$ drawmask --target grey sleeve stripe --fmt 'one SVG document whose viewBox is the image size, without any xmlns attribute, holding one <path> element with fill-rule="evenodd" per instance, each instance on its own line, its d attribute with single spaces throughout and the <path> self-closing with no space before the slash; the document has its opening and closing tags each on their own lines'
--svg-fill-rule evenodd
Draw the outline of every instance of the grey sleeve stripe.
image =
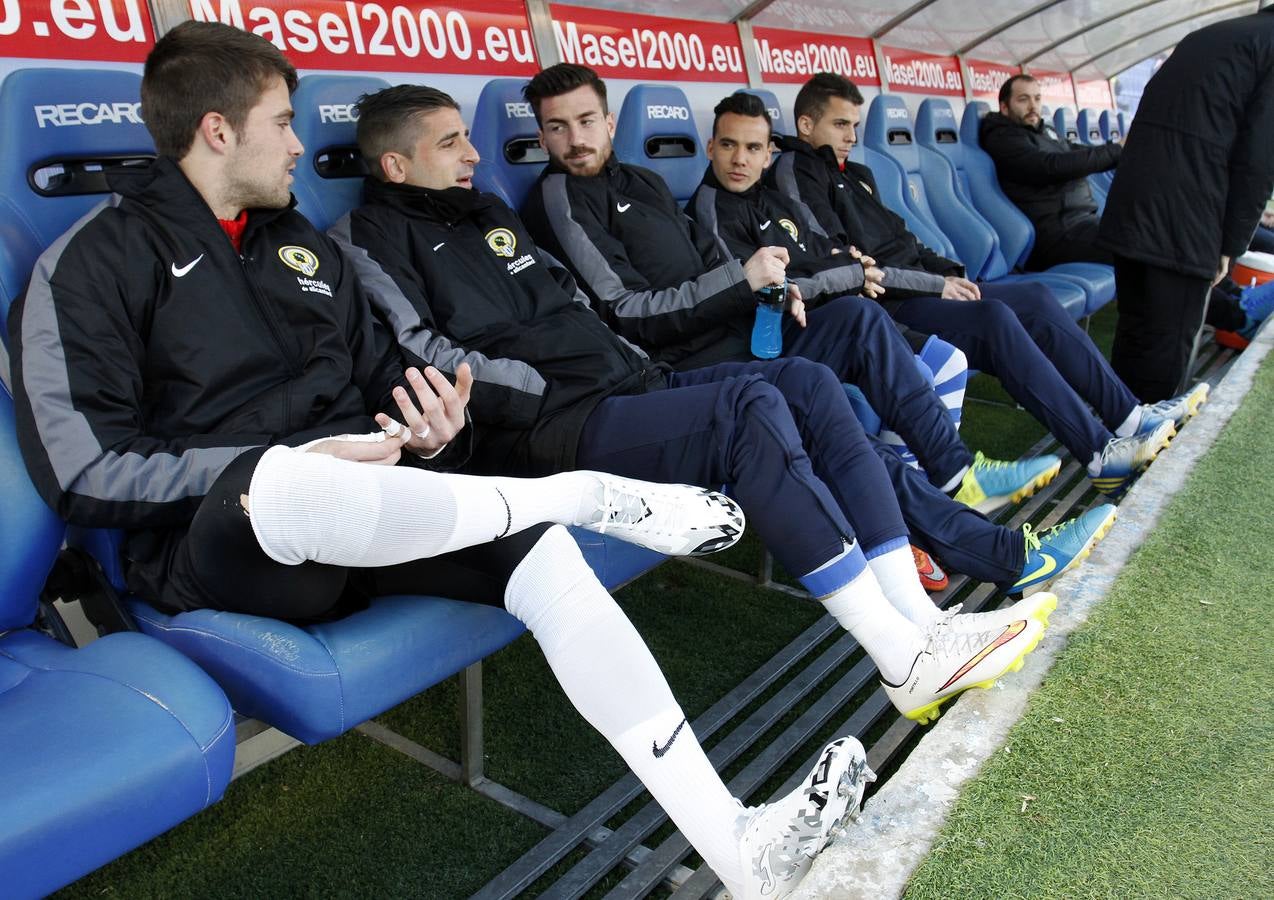
<svg viewBox="0 0 1274 900">
<path fill-rule="evenodd" d="M 914 269 L 885 267 L 881 270 L 885 273 L 884 284 L 887 300 L 890 287 L 895 287 L 907 290 L 934 294 L 940 296 L 945 286 L 945 278 L 941 275 Z"/>
<path fill-rule="evenodd" d="M 543 258 L 544 263 L 550 266 L 558 268 L 569 273 L 569 268 L 544 248 L 536 246 L 536 250 Z M 575 290 L 572 299 L 587 308 L 592 309 L 592 305 L 589 298 L 574 280 L 572 275 L 572 281 L 575 285 Z"/>
<path fill-rule="evenodd" d="M 733 254 L 720 233 L 719 218 L 716 203 L 717 194 L 716 189 L 705 186 L 700 186 L 695 204 L 695 218 L 701 226 L 708 230 L 713 236 L 720 251 L 723 259 L 731 259 Z"/>
<path fill-rule="evenodd" d="M 807 299 L 824 294 L 843 294 L 856 292 L 862 287 L 864 280 L 862 265 L 852 264 L 825 270 L 809 277 L 792 279 L 801 291 L 802 297 Z"/>
<path fill-rule="evenodd" d="M 69 372 L 50 285 L 51 278 L 64 251 L 76 234 L 107 206 L 118 206 L 121 198 L 115 194 L 84 216 L 40 256 L 30 282 L 21 324 L 23 386 L 32 409 L 36 412 L 36 428 L 61 490 L 103 501 L 164 503 L 204 495 L 227 464 L 251 447 L 191 448 L 179 454 L 160 452 L 148 455 L 103 450 L 86 417 L 74 404 L 69 383 Z"/>
<path fill-rule="evenodd" d="M 777 184 L 781 192 L 797 204 L 809 230 L 822 237 L 828 238 L 829 236 L 810 208 L 801 197 L 798 183 L 796 179 L 794 166 L 795 156 L 795 151 L 786 151 L 780 155 L 775 164 L 775 175 Z"/>
<path fill-rule="evenodd" d="M 547 386 L 540 373 L 526 363 L 509 359 L 492 359 L 475 351 L 466 351 L 425 325 L 419 313 L 394 280 L 363 248 L 353 243 L 351 233 L 351 216 L 347 214 L 327 232 L 341 248 L 354 267 L 361 286 L 392 327 L 398 344 L 441 371 L 454 375 L 461 362 L 468 362 L 476 381 L 543 397 Z"/>
<path fill-rule="evenodd" d="M 698 278 L 673 288 L 644 291 L 630 291 L 572 215 L 564 175 L 554 173 L 542 182 L 543 197 L 547 214 L 559 243 L 581 277 L 600 300 L 610 305 L 614 314 L 622 318 L 641 318 L 695 307 L 705 299 L 728 289 L 737 283 L 745 281 L 742 265 L 734 259 L 709 271 Z"/>
</svg>

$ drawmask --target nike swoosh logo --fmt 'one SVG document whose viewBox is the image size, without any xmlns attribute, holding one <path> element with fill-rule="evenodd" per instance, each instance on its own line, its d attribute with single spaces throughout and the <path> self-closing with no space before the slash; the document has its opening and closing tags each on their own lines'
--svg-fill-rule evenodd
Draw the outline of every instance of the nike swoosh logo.
<svg viewBox="0 0 1274 900">
<path fill-rule="evenodd" d="M 192 268 L 204 258 L 204 253 L 184 266 L 178 267 L 175 262 L 171 264 L 171 271 L 172 275 L 178 278 L 184 277 Z"/>
<path fill-rule="evenodd" d="M 767 220 L 759 226 L 761 230 L 767 229 L 771 223 L 772 220 Z"/>
<path fill-rule="evenodd" d="M 631 207 L 631 202 L 617 205 L 617 211 L 621 213 L 625 212 Z"/>
<path fill-rule="evenodd" d="M 666 754 L 678 736 L 681 731 L 688 722 L 684 717 L 666 743 L 662 747 L 652 740 L 652 753 L 655 758 L 660 758 Z"/>
<path fill-rule="evenodd" d="M 1019 579 L 1018 584 L 1044 577 L 1050 574 L 1057 569 L 1058 564 L 1056 559 L 1051 554 L 1045 553 L 1041 553 L 1042 561 L 1039 567 L 1031 573 L 1025 574 Z"/>
<path fill-rule="evenodd" d="M 445 245 L 445 241 L 435 245 L 432 249 L 436 252 L 440 248 Z"/>
<path fill-rule="evenodd" d="M 945 690 L 961 678 L 997 649 L 1015 638 L 1025 630 L 1028 624 L 1026 620 L 1018 620 L 1005 627 L 1004 631 L 994 640 L 959 668 L 944 685 L 937 689 L 937 693 Z"/>
</svg>

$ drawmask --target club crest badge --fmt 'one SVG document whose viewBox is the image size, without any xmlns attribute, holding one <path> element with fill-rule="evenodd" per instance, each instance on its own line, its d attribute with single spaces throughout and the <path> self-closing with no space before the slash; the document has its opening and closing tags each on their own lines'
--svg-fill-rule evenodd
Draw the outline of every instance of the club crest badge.
<svg viewBox="0 0 1274 900">
<path fill-rule="evenodd" d="M 316 255 L 306 248 L 294 245 L 290 245 L 279 248 L 278 256 L 285 265 L 307 277 L 314 277 L 319 267 L 319 261 Z"/>
<path fill-rule="evenodd" d="M 508 258 L 513 258 L 517 244 L 516 238 L 511 230 L 501 227 L 489 231 L 485 236 L 485 241 L 495 254 Z"/>
</svg>

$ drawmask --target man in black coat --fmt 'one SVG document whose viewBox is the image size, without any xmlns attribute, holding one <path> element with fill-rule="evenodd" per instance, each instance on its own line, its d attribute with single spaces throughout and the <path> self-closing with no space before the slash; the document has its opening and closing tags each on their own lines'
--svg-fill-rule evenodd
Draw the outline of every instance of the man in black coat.
<svg viewBox="0 0 1274 900">
<path fill-rule="evenodd" d="M 1058 264 L 1076 261 L 1112 262 L 1109 252 L 1096 246 L 1099 213 L 1086 176 L 1114 168 L 1119 163 L 1121 147 L 1117 142 L 1092 147 L 1073 142 L 1057 134 L 1041 114 L 1042 102 L 1039 82 L 1028 74 L 1013 76 L 1000 87 L 998 113 L 989 113 L 980 125 L 980 145 L 995 161 L 999 182 L 1006 195 L 1021 209 L 1035 227 L 1036 241 L 1026 267 L 1041 271 Z"/>
<path fill-rule="evenodd" d="M 1099 243 L 1114 253 L 1120 314 L 1112 356 L 1114 368 L 1140 397 L 1149 401 L 1174 395 L 1187 379 L 1210 287 L 1226 275 L 1232 258 L 1247 249 L 1274 186 L 1274 12 L 1268 8 L 1256 14 L 1217 23 L 1189 34 L 1147 85 L 1125 147 L 1099 231 Z"/>
</svg>

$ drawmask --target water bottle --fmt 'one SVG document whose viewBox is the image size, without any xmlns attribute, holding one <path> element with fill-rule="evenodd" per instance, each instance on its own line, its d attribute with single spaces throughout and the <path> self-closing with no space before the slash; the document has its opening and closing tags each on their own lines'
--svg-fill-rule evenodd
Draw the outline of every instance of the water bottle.
<svg viewBox="0 0 1274 900">
<path fill-rule="evenodd" d="M 758 293 L 758 302 L 751 338 L 751 352 L 757 359 L 774 359 L 782 353 L 782 325 L 784 304 L 787 291 L 786 283 L 764 287 Z"/>
</svg>

